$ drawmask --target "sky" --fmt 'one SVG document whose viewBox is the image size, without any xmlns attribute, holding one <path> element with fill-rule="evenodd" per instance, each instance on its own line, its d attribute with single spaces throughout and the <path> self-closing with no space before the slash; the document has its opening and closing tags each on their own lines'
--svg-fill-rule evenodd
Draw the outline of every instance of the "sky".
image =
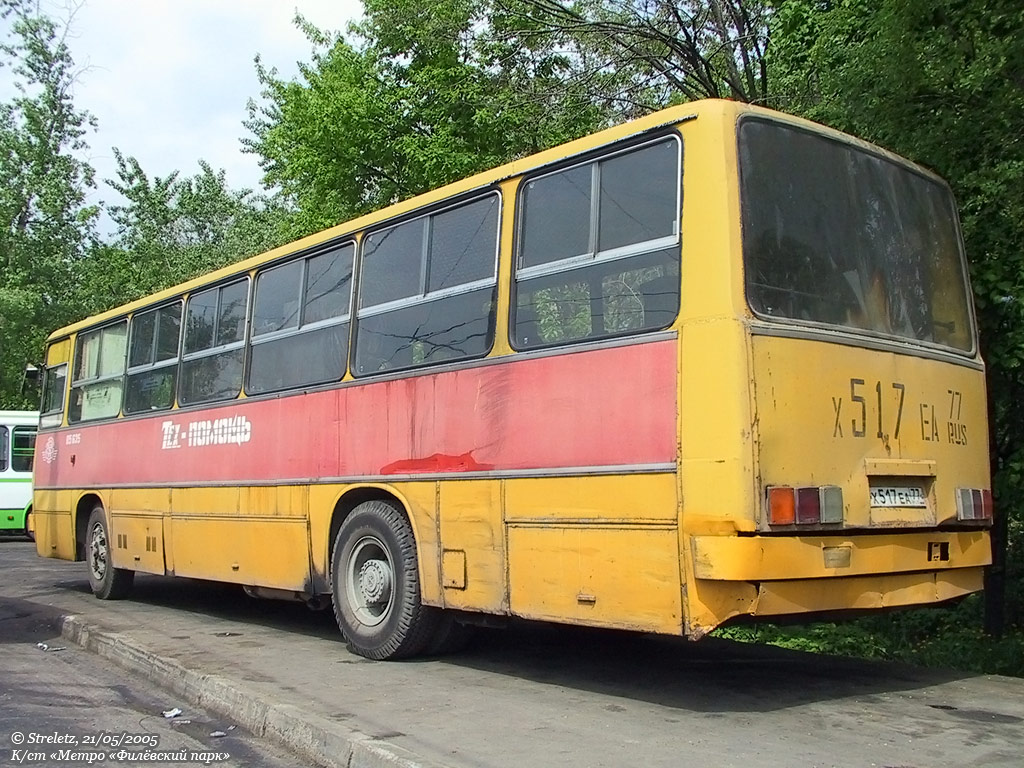
<svg viewBox="0 0 1024 768">
<path fill-rule="evenodd" d="M 97 171 L 98 198 L 111 203 L 118 197 L 102 180 L 117 177 L 112 147 L 138 159 L 147 176 L 164 176 L 178 169 L 185 177 L 199 173 L 198 159 L 204 159 L 216 169 L 224 168 L 231 188 L 260 188 L 260 170 L 255 156 L 241 153 L 240 138 L 249 134 L 243 126 L 248 99 L 259 97 L 260 88 L 253 61 L 258 53 L 266 67 L 275 67 L 286 79 L 297 75 L 297 61 L 310 61 L 311 45 L 293 23 L 296 10 L 320 29 L 341 30 L 362 12 L 361 0 L 88 0 L 71 6 L 64 0 L 41 0 L 43 13 L 63 21 L 73 7 L 68 44 L 77 67 L 82 70 L 74 90 L 75 106 L 90 112 L 98 120 L 98 131 L 87 136 L 90 149 L 87 158 Z"/>
</svg>

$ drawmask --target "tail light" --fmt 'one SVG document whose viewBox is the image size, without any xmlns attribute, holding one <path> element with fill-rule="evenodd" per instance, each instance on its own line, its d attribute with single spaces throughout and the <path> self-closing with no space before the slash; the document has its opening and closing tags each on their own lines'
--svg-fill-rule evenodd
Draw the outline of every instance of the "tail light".
<svg viewBox="0 0 1024 768">
<path fill-rule="evenodd" d="M 962 521 L 985 520 L 992 520 L 993 512 L 992 494 L 990 489 L 957 488 L 957 519 Z"/>
<path fill-rule="evenodd" d="M 837 486 L 819 486 L 804 487 L 774 486 L 767 489 L 768 523 L 773 526 L 829 524 L 843 523 L 843 502 L 842 489 Z"/>
<path fill-rule="evenodd" d="M 797 488 L 796 519 L 797 524 L 816 524 L 820 522 L 821 505 L 820 490 L 814 487 Z"/>
<path fill-rule="evenodd" d="M 795 514 L 796 502 L 794 489 L 789 487 L 775 487 L 768 489 L 769 523 L 773 525 L 790 525 L 795 523 Z"/>
</svg>

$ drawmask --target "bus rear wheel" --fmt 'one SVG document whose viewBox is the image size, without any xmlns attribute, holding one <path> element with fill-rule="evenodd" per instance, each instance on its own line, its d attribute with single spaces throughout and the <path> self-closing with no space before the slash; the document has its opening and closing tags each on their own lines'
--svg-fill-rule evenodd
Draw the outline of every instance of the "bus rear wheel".
<svg viewBox="0 0 1024 768">
<path fill-rule="evenodd" d="M 331 573 L 333 607 L 338 624 L 352 650 L 359 655 L 376 660 L 405 658 L 422 652 L 434 635 L 439 617 L 439 610 L 422 604 L 415 540 L 409 522 L 396 506 L 386 501 L 374 500 L 359 504 L 341 525 L 334 544 Z"/>
<path fill-rule="evenodd" d="M 90 515 L 87 528 L 86 543 L 86 556 L 90 585 L 95 596 L 100 599 L 120 599 L 126 597 L 130 592 L 133 584 L 135 573 L 131 570 L 115 568 L 113 564 L 107 524 L 102 506 L 96 506 Z"/>
<path fill-rule="evenodd" d="M 24 534 L 29 540 L 34 542 L 36 538 L 33 527 L 31 523 L 32 513 L 31 508 L 26 512 L 25 519 L 25 523 Z"/>
</svg>

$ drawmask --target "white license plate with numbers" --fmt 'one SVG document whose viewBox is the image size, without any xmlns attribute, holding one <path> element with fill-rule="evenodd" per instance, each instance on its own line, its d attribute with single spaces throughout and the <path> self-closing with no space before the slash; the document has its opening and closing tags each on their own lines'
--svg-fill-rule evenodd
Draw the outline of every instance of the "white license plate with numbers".
<svg viewBox="0 0 1024 768">
<path fill-rule="evenodd" d="M 922 487 L 913 486 L 872 486 L 870 490 L 870 506 L 878 508 L 906 507 L 921 508 L 927 507 L 927 500 Z"/>
</svg>

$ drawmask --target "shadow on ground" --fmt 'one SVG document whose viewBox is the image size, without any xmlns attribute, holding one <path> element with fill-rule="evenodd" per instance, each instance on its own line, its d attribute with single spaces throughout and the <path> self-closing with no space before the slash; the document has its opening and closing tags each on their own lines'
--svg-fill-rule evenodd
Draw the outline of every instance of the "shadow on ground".
<svg viewBox="0 0 1024 768">
<path fill-rule="evenodd" d="M 39 604 L 29 600 L 0 596 L 0 645 L 10 644 L 47 642 L 60 637 L 64 612 L 57 608 Z"/>
<path fill-rule="evenodd" d="M 696 643 L 680 638 L 524 622 L 503 633 L 488 633 L 476 646 L 459 655 L 446 658 L 445 662 L 488 672 L 696 712 L 761 712 L 805 705 L 812 702 L 916 690 L 964 678 L 966 673 L 914 667 L 902 664 L 829 656 L 709 637 Z"/>
<path fill-rule="evenodd" d="M 388 664 L 449 665 L 544 684 L 707 714 L 769 711 L 805 705 L 814 702 L 918 690 L 969 677 L 969 673 L 913 667 L 903 664 L 834 657 L 712 638 L 695 643 L 679 638 L 513 620 L 505 630 L 481 630 L 472 646 L 457 655 Z M 238 586 L 184 579 L 139 575 L 131 599 L 125 605 L 138 604 L 252 624 L 281 632 L 323 639 L 326 653 L 346 654 L 331 611 L 311 611 L 302 604 L 251 599 Z M 82 564 L 81 577 L 50 582 L 46 587 L 63 591 L 89 592 Z M 927 703 L 939 709 L 950 706 L 938 699 Z"/>
</svg>

